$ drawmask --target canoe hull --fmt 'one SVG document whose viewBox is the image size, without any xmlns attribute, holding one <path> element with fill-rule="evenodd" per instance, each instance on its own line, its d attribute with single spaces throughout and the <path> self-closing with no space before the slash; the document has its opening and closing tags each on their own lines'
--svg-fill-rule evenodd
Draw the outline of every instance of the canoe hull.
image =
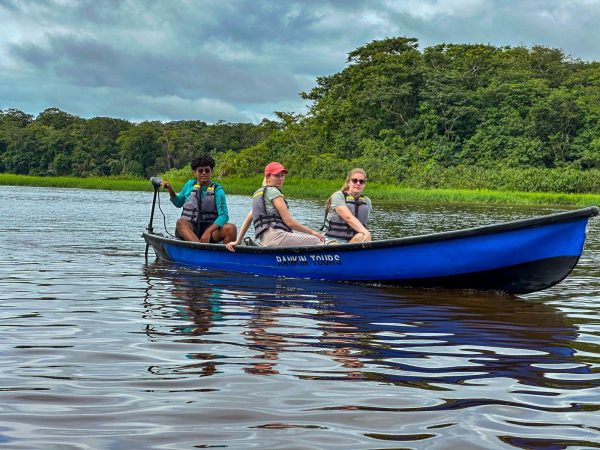
<svg viewBox="0 0 600 450">
<path fill-rule="evenodd" d="M 239 247 L 235 253 L 229 252 L 221 245 L 191 243 L 143 233 L 145 240 L 161 258 L 206 269 L 224 270 L 264 275 L 405 286 L 493 290 L 516 294 L 532 292 L 550 287 L 565 278 L 575 266 L 583 250 L 588 219 L 599 211 L 596 207 L 571 212 L 454 232 L 380 241 L 364 244 L 287 248 Z"/>
</svg>

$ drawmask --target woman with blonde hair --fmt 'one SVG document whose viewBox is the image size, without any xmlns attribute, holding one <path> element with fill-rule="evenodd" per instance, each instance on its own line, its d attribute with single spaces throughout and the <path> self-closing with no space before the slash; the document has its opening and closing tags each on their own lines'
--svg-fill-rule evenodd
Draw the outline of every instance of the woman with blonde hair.
<svg viewBox="0 0 600 450">
<path fill-rule="evenodd" d="M 371 241 L 371 234 L 366 228 L 372 208 L 371 200 L 363 194 L 367 179 L 366 172 L 361 168 L 354 168 L 349 172 L 341 189 L 333 193 L 329 198 L 326 205 L 324 229 L 327 244 L 366 242 Z"/>
</svg>

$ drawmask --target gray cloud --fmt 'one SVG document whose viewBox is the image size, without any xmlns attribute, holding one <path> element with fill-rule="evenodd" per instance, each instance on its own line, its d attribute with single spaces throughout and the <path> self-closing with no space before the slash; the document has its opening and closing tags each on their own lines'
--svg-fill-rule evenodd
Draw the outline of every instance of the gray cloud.
<svg viewBox="0 0 600 450">
<path fill-rule="evenodd" d="M 276 2 L 247 0 L 145 2 L 138 0 L 86 1 L 30 0 L 0 0 L 0 23 L 6 24 L 0 31 L 0 108 L 13 107 L 35 114 L 52 105 L 83 117 L 102 115 L 140 120 L 174 120 L 185 119 L 243 121 L 272 117 L 274 110 L 302 112 L 306 106 L 297 94 L 314 86 L 316 77 L 335 73 L 344 67 L 347 53 L 368 42 L 390 36 L 409 36 L 419 38 L 420 48 L 441 43 L 487 43 L 500 46 L 541 45 L 563 49 L 566 53 L 585 60 L 599 60 L 600 48 L 593 31 L 600 17 L 600 1 L 516 0 L 499 2 L 491 0 L 407 0 L 400 2 L 388 0 L 312 0 Z"/>
<path fill-rule="evenodd" d="M 50 35 L 43 46 L 30 43 L 11 47 L 11 54 L 17 59 L 30 65 L 41 72 L 70 81 L 74 85 L 79 86 L 129 89 L 140 94 L 163 96 L 172 95 L 185 97 L 212 96 L 229 102 L 266 102 L 295 97 L 300 89 L 304 87 L 293 73 L 280 71 L 277 67 L 267 66 L 263 68 L 250 61 L 228 61 L 213 54 L 191 51 L 187 55 L 162 53 L 146 49 L 135 51 L 125 48 L 121 49 L 94 39 L 83 38 L 73 35 Z"/>
</svg>

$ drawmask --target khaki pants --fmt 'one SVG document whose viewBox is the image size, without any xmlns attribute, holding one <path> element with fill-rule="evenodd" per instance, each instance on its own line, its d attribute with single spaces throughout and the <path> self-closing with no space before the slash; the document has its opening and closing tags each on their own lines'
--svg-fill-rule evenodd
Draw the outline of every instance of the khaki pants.
<svg viewBox="0 0 600 450">
<path fill-rule="evenodd" d="M 300 232 L 289 232 L 282 230 L 269 227 L 269 228 L 260 235 L 260 241 L 263 246 L 271 246 L 292 247 L 301 246 L 318 245 L 323 243 L 315 236 Z"/>
</svg>

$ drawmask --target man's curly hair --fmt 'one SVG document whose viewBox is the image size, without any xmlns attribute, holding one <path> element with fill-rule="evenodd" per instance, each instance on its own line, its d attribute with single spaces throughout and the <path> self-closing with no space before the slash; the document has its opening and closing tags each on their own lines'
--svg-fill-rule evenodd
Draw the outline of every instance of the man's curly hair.
<svg viewBox="0 0 600 450">
<path fill-rule="evenodd" d="M 215 165 L 215 161 L 210 155 L 206 154 L 198 157 L 191 161 L 191 167 L 194 172 L 198 167 L 205 167 L 207 166 L 214 170 Z"/>
</svg>

